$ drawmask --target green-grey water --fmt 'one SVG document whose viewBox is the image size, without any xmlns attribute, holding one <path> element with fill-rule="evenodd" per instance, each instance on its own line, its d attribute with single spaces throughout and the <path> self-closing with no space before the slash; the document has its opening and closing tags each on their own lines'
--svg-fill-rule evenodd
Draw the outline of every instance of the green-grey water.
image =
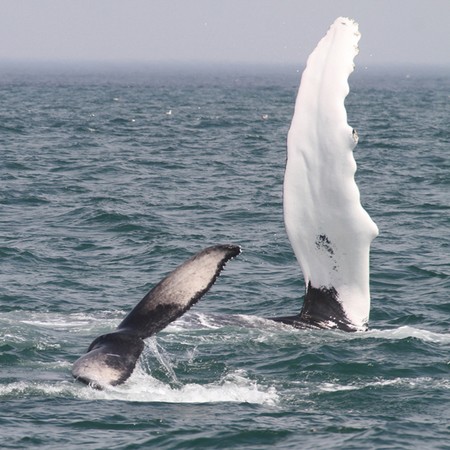
<svg viewBox="0 0 450 450">
<path fill-rule="evenodd" d="M 204 448 L 287 449 L 450 448 L 450 334 L 449 330 L 450 244 L 450 72 L 360 69 L 350 77 L 351 92 L 346 102 L 350 122 L 361 138 L 355 151 L 362 202 L 381 230 L 371 252 L 372 308 L 368 333 L 292 329 L 259 318 L 299 312 L 304 289 L 302 277 L 283 228 L 282 193 L 286 138 L 300 76 L 295 69 L 240 68 L 224 71 L 169 69 L 26 69 L 4 66 L 0 76 L 0 418 L 1 448 L 170 449 Z M 96 336 L 112 330 L 152 285 L 192 254 L 209 245 L 228 242 L 242 245 L 243 253 L 231 262 L 211 290 L 195 308 L 148 342 L 136 370 L 126 384 L 99 392 L 71 380 L 70 367 Z"/>
</svg>

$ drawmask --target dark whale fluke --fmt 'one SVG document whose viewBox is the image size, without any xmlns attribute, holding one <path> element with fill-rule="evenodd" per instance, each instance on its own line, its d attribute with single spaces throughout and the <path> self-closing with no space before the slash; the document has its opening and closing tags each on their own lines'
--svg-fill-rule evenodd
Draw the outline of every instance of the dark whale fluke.
<svg viewBox="0 0 450 450">
<path fill-rule="evenodd" d="M 228 260 L 240 254 L 240 247 L 233 245 L 217 245 L 205 249 L 193 256 L 168 275 L 153 288 L 147 294 L 122 321 L 114 332 L 97 337 L 88 348 L 87 353 L 78 359 L 73 365 L 72 372 L 75 379 L 96 388 L 101 388 L 106 385 L 119 385 L 129 378 L 144 347 L 144 339 L 153 335 L 181 316 L 191 307 L 210 289 Z"/>
</svg>

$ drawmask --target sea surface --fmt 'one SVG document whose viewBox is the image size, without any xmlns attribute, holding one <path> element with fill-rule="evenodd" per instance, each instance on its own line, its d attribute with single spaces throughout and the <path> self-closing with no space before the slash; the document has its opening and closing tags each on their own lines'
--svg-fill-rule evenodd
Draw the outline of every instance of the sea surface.
<svg viewBox="0 0 450 450">
<path fill-rule="evenodd" d="M 69 66 L 47 67 L 0 65 L 0 448 L 91 449 L 395 449 L 450 449 L 450 70 L 358 68 L 350 79 L 351 92 L 346 101 L 349 121 L 361 137 L 355 152 L 362 203 L 381 230 L 371 249 L 371 281 L 372 303 L 369 332 L 350 333 L 319 330 L 297 330 L 262 318 L 299 312 L 305 286 L 283 226 L 282 187 L 288 131 L 301 71 L 292 67 L 112 67 Z M 99 391 L 73 381 L 70 367 L 96 336 L 111 331 L 154 284 L 192 254 L 216 242 L 241 244 L 242 254 L 230 262 L 209 293 L 191 311 L 148 342 L 134 374 L 124 385 Z"/>
</svg>

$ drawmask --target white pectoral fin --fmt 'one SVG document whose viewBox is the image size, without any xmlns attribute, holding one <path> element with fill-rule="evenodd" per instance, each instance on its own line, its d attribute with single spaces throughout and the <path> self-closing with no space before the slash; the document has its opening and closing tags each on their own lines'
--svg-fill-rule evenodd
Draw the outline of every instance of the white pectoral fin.
<svg viewBox="0 0 450 450">
<path fill-rule="evenodd" d="M 370 307 L 369 276 L 369 255 L 370 243 L 378 233 L 378 229 L 360 203 L 359 191 L 354 179 L 356 165 L 353 155 L 353 150 L 357 143 L 357 135 L 348 124 L 344 101 L 349 91 L 348 78 L 354 67 L 353 59 L 357 55 L 360 36 L 357 23 L 347 18 L 337 18 L 308 59 L 306 68 L 303 73 L 288 138 L 288 153 L 284 184 L 284 212 L 286 228 L 290 241 L 303 272 L 306 283 L 315 289 L 334 290 L 349 324 L 357 329 L 364 328 L 368 319 Z"/>
</svg>

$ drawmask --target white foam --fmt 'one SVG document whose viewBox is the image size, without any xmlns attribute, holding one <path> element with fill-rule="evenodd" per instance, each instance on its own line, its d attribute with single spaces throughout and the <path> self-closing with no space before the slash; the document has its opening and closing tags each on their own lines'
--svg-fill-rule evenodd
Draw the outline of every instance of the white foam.
<svg viewBox="0 0 450 450">
<path fill-rule="evenodd" d="M 189 383 L 175 387 L 158 380 L 138 369 L 126 383 L 117 387 L 109 387 L 101 391 L 90 388 L 77 382 L 61 381 L 55 383 L 22 381 L 14 382 L 0 386 L 0 398 L 30 396 L 69 397 L 87 400 L 120 401 L 148 403 L 226 403 L 230 402 L 256 404 L 275 406 L 280 403 L 280 396 L 275 387 L 264 386 L 249 378 L 244 371 L 236 371 L 225 376 L 216 382 L 205 384 Z M 398 387 L 399 389 L 450 390 L 450 380 L 443 378 L 436 379 L 429 377 L 405 378 L 396 377 L 391 379 L 359 380 L 349 383 L 341 383 L 337 380 L 333 382 L 317 383 L 311 383 L 306 380 L 296 383 L 284 392 L 283 397 L 288 398 L 290 394 L 297 398 L 301 397 L 306 400 L 308 395 L 319 393 L 329 393 L 351 391 L 356 391 L 369 388 L 380 389 L 388 387 Z"/>
<path fill-rule="evenodd" d="M 401 378 L 397 377 L 392 379 L 380 379 L 373 381 L 358 381 L 348 384 L 342 384 L 329 382 L 320 384 L 317 388 L 318 391 L 329 392 L 359 390 L 371 387 L 374 388 L 381 388 L 389 386 L 399 386 L 413 389 L 417 388 L 428 389 L 434 389 L 438 388 L 445 389 L 450 389 L 450 380 L 446 379 L 434 379 L 429 377 L 407 378 Z"/>
<path fill-rule="evenodd" d="M 174 333 L 188 329 L 196 328 L 203 329 L 220 329 L 223 325 L 217 317 L 213 315 L 207 315 L 203 313 L 189 312 L 167 326 L 163 331 L 170 333 Z"/>
<path fill-rule="evenodd" d="M 104 311 L 95 315 L 91 315 L 80 313 L 69 314 L 47 313 L 31 313 L 27 318 L 17 320 L 20 323 L 45 328 L 66 330 L 77 329 L 90 329 L 93 327 L 100 325 L 115 328 L 120 321 L 117 317 L 118 313 L 114 312 Z"/>
<path fill-rule="evenodd" d="M 173 387 L 168 384 L 158 380 L 138 369 L 133 374 L 129 381 L 121 386 L 103 391 L 93 393 L 101 398 L 131 401 L 150 402 L 187 403 L 206 403 L 229 402 L 264 404 L 276 404 L 278 400 L 278 395 L 275 388 L 262 386 L 247 377 L 244 371 L 237 371 L 222 377 L 219 381 L 207 384 L 189 383 L 184 385 Z"/>
<path fill-rule="evenodd" d="M 41 382 L 20 381 L 2 385 L 0 385 L 0 398 L 9 396 L 20 397 L 27 395 L 35 395 L 39 396 L 44 395 L 54 397 L 71 397 L 75 396 L 78 389 L 74 383 L 66 382 L 59 382 L 55 383 Z"/>
<path fill-rule="evenodd" d="M 93 389 L 76 382 L 63 381 L 54 383 L 44 382 L 31 382 L 19 381 L 0 386 L 0 398 L 9 396 L 20 397 L 27 395 L 44 395 L 54 397 L 73 397 L 90 400 L 112 400 L 142 402 L 190 403 L 210 403 L 229 402 L 276 405 L 279 399 L 275 388 L 263 386 L 252 380 L 242 371 L 237 371 L 222 377 L 219 381 L 206 384 L 190 383 L 174 387 L 167 383 L 158 380 L 138 368 L 125 384 L 115 387 L 108 387 L 102 391 Z"/>
<path fill-rule="evenodd" d="M 217 330 L 226 327 L 236 327 L 239 331 L 243 328 L 255 328 L 259 329 L 263 328 L 280 329 L 280 323 L 274 321 L 251 315 L 233 314 L 209 314 L 194 312 L 190 311 L 165 328 L 163 332 L 166 333 L 175 333 L 185 331 L 191 331 L 195 329 L 212 330 Z"/>
<path fill-rule="evenodd" d="M 446 344 L 450 343 L 450 333 L 438 333 L 412 327 L 408 326 L 403 326 L 393 329 L 385 330 L 371 329 L 365 333 L 361 334 L 362 336 L 396 340 L 398 340 L 412 337 L 423 341 L 430 342 L 434 342 L 439 343 Z"/>
<path fill-rule="evenodd" d="M 93 314 L 80 313 L 64 314 L 60 313 L 38 312 L 29 312 L 19 311 L 0 314 L 0 323 L 2 323 L 2 328 L 7 328 L 25 332 L 31 328 L 40 329 L 45 332 L 49 330 L 54 331 L 65 331 L 78 333 L 81 332 L 91 333 L 95 330 L 111 330 L 115 329 L 123 316 L 123 312 L 117 311 L 104 311 Z"/>
</svg>

